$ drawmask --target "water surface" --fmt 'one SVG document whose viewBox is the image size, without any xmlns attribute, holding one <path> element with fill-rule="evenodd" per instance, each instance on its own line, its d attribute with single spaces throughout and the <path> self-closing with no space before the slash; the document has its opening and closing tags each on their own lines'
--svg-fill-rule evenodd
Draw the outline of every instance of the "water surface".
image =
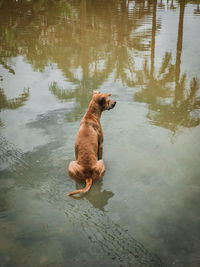
<svg viewBox="0 0 200 267">
<path fill-rule="evenodd" d="M 0 127 L 1 134 L 0 165 L 0 260 L 2 266 L 185 266 L 200 266 L 200 214 L 199 201 L 200 185 L 199 181 L 200 165 L 200 92 L 199 88 L 200 52 L 199 34 L 200 22 L 200 1 L 153 0 L 105 1 L 100 0 L 62 1 L 3 1 L 0 4 Z M 115 109 L 103 113 L 101 121 L 104 133 L 104 159 L 106 167 L 106 173 L 102 181 L 95 183 L 88 194 L 78 199 L 66 197 L 67 193 L 84 186 L 81 182 L 77 184 L 68 177 L 67 168 L 70 161 L 74 159 L 74 143 L 81 119 L 87 109 L 93 90 L 110 93 L 117 102 Z"/>
</svg>

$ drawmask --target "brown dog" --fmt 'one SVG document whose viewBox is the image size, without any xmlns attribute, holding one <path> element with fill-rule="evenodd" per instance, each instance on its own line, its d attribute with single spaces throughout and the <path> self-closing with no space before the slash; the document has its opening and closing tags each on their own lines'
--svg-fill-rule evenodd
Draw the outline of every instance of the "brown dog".
<svg viewBox="0 0 200 267">
<path fill-rule="evenodd" d="M 113 109 L 116 103 L 117 102 L 109 99 L 110 94 L 102 94 L 96 91 L 93 91 L 93 96 L 86 113 L 81 121 L 80 128 L 77 135 L 75 146 L 75 151 L 76 161 L 70 162 L 68 170 L 69 176 L 74 179 L 86 180 L 86 187 L 82 189 L 69 193 L 68 196 L 80 193 L 84 193 L 88 192 L 91 186 L 94 179 L 99 179 L 103 176 L 105 172 L 105 168 L 104 163 L 102 159 L 103 149 L 103 133 L 102 128 L 100 122 L 100 118 L 103 111 Z"/>
</svg>

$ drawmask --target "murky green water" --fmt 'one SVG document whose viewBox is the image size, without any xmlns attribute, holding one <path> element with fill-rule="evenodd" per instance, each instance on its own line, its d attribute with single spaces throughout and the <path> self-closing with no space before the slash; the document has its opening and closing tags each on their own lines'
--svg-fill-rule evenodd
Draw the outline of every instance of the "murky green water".
<svg viewBox="0 0 200 267">
<path fill-rule="evenodd" d="M 98 0 L 16 1 L 6 0 L 0 2 L 0 127 L 1 134 L 0 164 L 0 266 L 178 266 L 200 266 L 200 202 L 200 92 L 199 88 L 200 70 L 200 43 L 199 39 L 200 17 L 200 1 L 150 1 Z M 116 108 L 102 115 L 102 125 L 104 132 L 104 159 L 106 167 L 106 173 L 102 181 L 95 183 L 87 195 L 76 200 L 65 195 L 83 184 L 77 184 L 68 177 L 67 168 L 70 161 L 74 159 L 74 143 L 80 120 L 87 108 L 93 90 L 112 93 L 113 97 L 117 102 Z"/>
</svg>

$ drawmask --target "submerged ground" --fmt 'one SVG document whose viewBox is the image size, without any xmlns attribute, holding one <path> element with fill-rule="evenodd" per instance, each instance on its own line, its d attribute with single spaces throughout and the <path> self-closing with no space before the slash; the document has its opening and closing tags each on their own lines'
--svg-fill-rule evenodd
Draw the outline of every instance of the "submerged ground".
<svg viewBox="0 0 200 267">
<path fill-rule="evenodd" d="M 199 38 L 200 18 L 200 1 L 144 1 L 114 1 L 90 0 L 72 1 L 7 1 L 0 1 L 0 192 L 0 258 L 1 266 L 192 266 L 200 266 L 200 205 L 200 183 L 199 179 L 200 167 L 200 92 L 199 88 L 200 52 Z M 74 159 L 74 143 L 80 120 L 87 108 L 93 90 L 110 93 L 117 102 L 115 109 L 103 113 L 101 121 L 104 133 L 104 159 L 107 171 L 102 181 L 95 183 L 88 194 L 78 199 L 66 197 L 67 193 L 85 185 L 77 184 L 68 177 L 67 168 L 70 161 Z"/>
</svg>

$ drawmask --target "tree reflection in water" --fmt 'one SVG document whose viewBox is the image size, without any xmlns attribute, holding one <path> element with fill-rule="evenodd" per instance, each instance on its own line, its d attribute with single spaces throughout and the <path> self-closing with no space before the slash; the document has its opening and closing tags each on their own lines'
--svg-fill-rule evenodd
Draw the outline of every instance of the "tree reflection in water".
<svg viewBox="0 0 200 267">
<path fill-rule="evenodd" d="M 103 83 L 109 79 L 110 75 L 114 75 L 114 80 L 120 80 L 125 84 L 133 85 L 133 82 L 127 74 L 127 70 L 132 73 L 134 72 L 134 61 L 131 55 L 132 51 L 147 51 L 150 45 L 145 40 L 151 37 L 151 31 L 144 31 L 142 34 L 135 31 L 143 24 L 143 18 L 151 15 L 151 8 L 152 4 L 148 1 L 119 1 L 109 2 L 105 1 L 106 10 L 101 8 L 97 9 L 96 6 L 102 6 L 102 1 L 97 0 L 93 2 L 82 0 L 80 3 L 72 1 L 67 2 L 59 1 L 55 2 L 51 1 L 47 3 L 42 1 L 17 2 L 11 1 L 3 1 L 1 7 L 0 27 L 1 31 L 0 37 L 3 45 L 1 52 L 1 58 L 6 59 L 22 55 L 33 66 L 34 70 L 44 71 L 45 67 L 51 63 L 56 63 L 58 68 L 61 69 L 68 82 L 72 83 L 75 86 L 73 94 L 65 92 L 60 95 L 59 84 L 56 85 L 57 90 L 52 90 L 52 84 L 50 84 L 50 89 L 53 94 L 59 93 L 58 98 L 64 100 L 73 97 L 77 104 L 75 111 L 69 115 L 72 120 L 76 120 L 88 105 L 88 99 L 90 99 L 92 90 L 98 89 Z M 135 4 L 133 12 L 130 12 L 130 6 L 131 2 Z"/>
<path fill-rule="evenodd" d="M 142 90 L 135 95 L 135 101 L 149 103 L 149 111 L 147 117 L 155 124 L 169 129 L 175 133 L 180 126 L 187 127 L 194 127 L 199 124 L 199 117 L 193 117 L 191 113 L 199 108 L 199 101 L 196 96 L 198 89 L 198 82 L 196 78 L 192 77 L 189 88 L 185 73 L 180 77 L 181 58 L 183 37 L 183 30 L 184 10 L 187 1 L 179 1 L 180 10 L 177 43 L 176 63 L 172 65 L 172 55 L 166 51 L 161 68 L 155 78 L 154 72 L 155 52 L 155 39 L 157 31 L 162 26 L 156 17 L 157 9 L 166 6 L 162 1 L 125 1 L 103 2 L 107 9 L 97 8 L 102 6 L 98 0 L 92 2 L 85 0 L 78 2 L 49 1 L 50 2 L 39 1 L 17 2 L 10 0 L 1 2 L 0 31 L 0 38 L 2 45 L 0 53 L 2 66 L 14 75 L 13 70 L 8 63 L 8 59 L 20 55 L 24 56 L 29 63 L 37 70 L 43 71 L 48 64 L 56 63 L 58 68 L 62 70 L 67 82 L 73 84 L 73 90 L 62 89 L 57 81 L 53 81 L 49 86 L 50 91 L 61 101 L 72 99 L 76 104 L 76 108 L 66 117 L 71 121 L 77 120 L 87 107 L 92 91 L 100 88 L 102 84 L 112 76 L 112 79 L 130 87 L 138 85 L 142 86 Z M 137 70 L 134 61 L 134 55 L 142 56 L 151 49 L 150 70 L 146 59 L 141 71 Z M 152 29 L 141 29 L 145 20 L 149 19 L 152 15 Z M 167 2 L 168 7 L 175 8 L 173 0 Z M 20 98 L 24 101 L 24 95 Z"/>
<path fill-rule="evenodd" d="M 137 84 L 142 86 L 142 90 L 134 94 L 134 100 L 138 102 L 143 102 L 148 104 L 148 112 L 147 117 L 152 124 L 166 128 L 173 132 L 174 135 L 181 127 L 189 128 L 194 127 L 200 124 L 200 119 L 198 113 L 194 113 L 200 108 L 200 100 L 197 96 L 197 92 L 199 88 L 198 80 L 195 76 L 191 79 L 189 87 L 187 85 L 187 77 L 186 73 L 180 75 L 183 34 L 183 23 L 184 17 L 185 1 L 180 1 L 180 8 L 178 32 L 177 43 L 176 61 L 174 65 L 172 62 L 172 53 L 166 52 L 159 70 L 157 71 L 157 75 L 154 74 L 155 48 L 155 37 L 156 27 L 155 28 L 156 8 L 153 13 L 152 26 L 152 36 L 151 59 L 151 68 L 149 69 L 147 60 L 145 60 L 142 70 L 137 71 Z M 155 6 L 156 1 L 154 3 Z"/>
<path fill-rule="evenodd" d="M 29 88 L 24 88 L 23 93 L 20 94 L 20 96 L 12 99 L 7 99 L 6 95 L 5 94 L 3 89 L 1 87 L 0 89 L 0 111 L 6 109 L 16 109 L 24 105 L 27 100 L 29 96 Z M 0 126 L 3 126 L 4 124 L 0 119 Z"/>
</svg>

